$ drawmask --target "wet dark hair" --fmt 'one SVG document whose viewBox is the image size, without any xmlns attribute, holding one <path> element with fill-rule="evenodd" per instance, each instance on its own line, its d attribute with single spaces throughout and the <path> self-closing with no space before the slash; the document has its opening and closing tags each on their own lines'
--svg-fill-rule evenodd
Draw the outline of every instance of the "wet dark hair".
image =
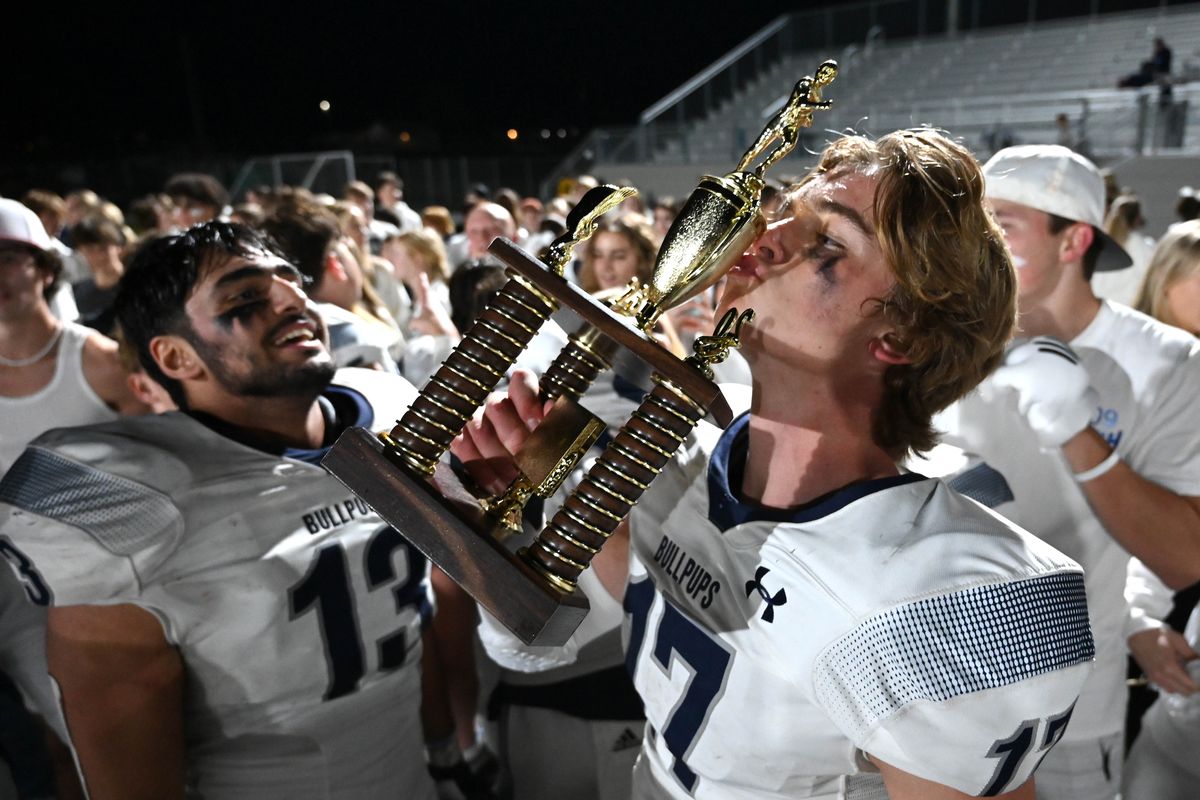
<svg viewBox="0 0 1200 800">
<path fill-rule="evenodd" d="M 181 384 L 163 373 L 149 349 L 149 342 L 157 336 L 172 334 L 191 339 L 194 334 L 186 314 L 184 306 L 199 280 L 215 261 L 225 257 L 250 257 L 263 253 L 280 255 L 277 249 L 265 238 L 248 227 L 232 223 L 211 221 L 193 227 L 181 233 L 147 240 L 134 252 L 118 285 L 113 307 L 119 327 L 146 373 L 164 387 L 178 407 L 186 410 L 187 404 Z"/>
</svg>

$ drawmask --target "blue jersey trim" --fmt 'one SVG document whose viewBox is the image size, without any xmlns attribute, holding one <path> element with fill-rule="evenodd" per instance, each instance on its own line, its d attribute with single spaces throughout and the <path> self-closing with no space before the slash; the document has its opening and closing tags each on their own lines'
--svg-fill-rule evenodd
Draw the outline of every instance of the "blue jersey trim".
<svg viewBox="0 0 1200 800">
<path fill-rule="evenodd" d="M 328 403 L 333 414 L 326 414 L 326 444 L 319 448 L 313 449 L 289 448 L 282 453 L 283 457 L 297 460 L 318 466 L 340 434 L 350 427 L 359 427 L 370 428 L 374 420 L 374 411 L 364 396 L 358 391 L 348 387 L 330 385 L 323 393 L 320 399 Z"/>
<path fill-rule="evenodd" d="M 327 387 L 317 399 L 326 420 L 325 442 L 317 449 L 285 448 L 253 439 L 240 430 L 217 417 L 203 412 L 189 411 L 188 415 L 211 430 L 242 445 L 272 455 L 297 460 L 317 466 L 341 433 L 351 427 L 372 427 L 374 420 L 374 410 L 365 397 L 357 390 L 344 386 L 331 385 Z"/>
<path fill-rule="evenodd" d="M 740 487 L 748 448 L 748 426 L 750 414 L 747 412 L 740 416 L 722 433 L 711 456 L 707 476 L 709 501 L 708 518 L 719 530 L 724 531 L 748 522 L 765 521 L 779 523 L 800 523 L 814 521 L 837 511 L 853 502 L 876 492 L 927 479 L 923 475 L 912 473 L 853 483 L 796 507 L 782 509 L 769 507 L 742 500 L 733 487 Z"/>
</svg>

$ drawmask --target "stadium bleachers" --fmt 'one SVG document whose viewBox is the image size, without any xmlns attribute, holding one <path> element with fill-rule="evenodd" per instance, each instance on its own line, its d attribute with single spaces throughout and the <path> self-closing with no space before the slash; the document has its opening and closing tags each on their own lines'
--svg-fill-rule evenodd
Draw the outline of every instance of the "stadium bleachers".
<svg viewBox="0 0 1200 800">
<path fill-rule="evenodd" d="M 986 147 L 986 134 L 1001 125 L 1023 141 L 1055 141 L 1055 115 L 1066 112 L 1074 128 L 1081 127 L 1093 150 L 1110 155 L 1163 146 L 1157 118 L 1157 88 L 1117 91 L 1116 82 L 1149 56 L 1155 36 L 1163 36 L 1175 49 L 1174 73 L 1181 82 L 1173 88 L 1176 98 L 1192 100 L 1183 139 L 1184 146 L 1200 147 L 1200 114 L 1196 108 L 1200 83 L 1185 80 L 1200 77 L 1200 4 L 1151 11 L 1086 17 L 968 32 L 952 37 L 933 37 L 848 48 L 841 54 L 813 51 L 786 56 L 690 130 L 685 141 L 665 141 L 658 155 L 668 159 L 682 155 L 696 161 L 721 160 L 741 151 L 785 98 L 795 76 L 809 73 L 822 58 L 842 56 L 843 70 L 830 94 L 836 98 L 835 109 L 819 117 L 818 127 L 828 130 L 883 130 L 926 122 L 950 129 L 976 146 Z"/>
<path fill-rule="evenodd" d="M 1084 140 L 1081 148 L 1141 195 L 1149 233 L 1158 236 L 1173 219 L 1176 194 L 1181 185 L 1200 186 L 1200 2 L 1133 12 L 1104 14 L 887 41 L 882 28 L 861 42 L 840 48 L 793 48 L 779 31 L 785 20 L 777 21 L 646 112 L 636 127 L 594 131 L 551 177 L 589 171 L 611 178 L 626 178 L 651 194 L 687 194 L 700 174 L 726 172 L 787 98 L 796 79 L 832 56 L 843 68 L 828 94 L 835 108 L 817 115 L 814 126 L 791 156 L 772 171 L 778 178 L 802 172 L 825 141 L 846 128 L 873 134 L 917 124 L 931 124 L 948 130 L 984 158 L 1005 142 L 1046 143 L 1059 141 L 1055 116 L 1066 113 L 1074 135 Z M 1155 36 L 1162 36 L 1173 49 L 1172 107 L 1160 106 L 1160 88 L 1116 89 L 1117 81 L 1149 57 Z M 792 17 L 793 31 L 805 23 Z M 705 113 L 694 113 L 699 98 Z"/>
</svg>

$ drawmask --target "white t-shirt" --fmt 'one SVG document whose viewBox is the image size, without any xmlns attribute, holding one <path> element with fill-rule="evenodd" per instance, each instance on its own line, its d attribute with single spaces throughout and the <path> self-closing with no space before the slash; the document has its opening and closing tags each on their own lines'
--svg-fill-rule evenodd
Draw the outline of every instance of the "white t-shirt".
<svg viewBox="0 0 1200 800">
<path fill-rule="evenodd" d="M 16 573 L 31 597 L 49 605 L 134 603 L 155 615 L 185 664 L 184 728 L 189 795 L 211 798 L 433 798 L 432 785 L 425 768 L 419 719 L 421 627 L 431 608 L 427 561 L 366 505 L 318 465 L 323 450 L 273 454 L 247 446 L 180 412 L 50 432 L 35 441 L 0 483 L 0 535 L 11 563 L 26 562 Z M 328 417 L 375 430 L 389 427 L 413 399 L 414 389 L 399 378 L 365 370 L 342 370 L 321 400 Z"/>
<path fill-rule="evenodd" d="M 794 510 L 769 510 L 737 500 L 748 417 L 741 417 L 723 435 L 703 422 L 694 440 L 674 459 L 631 513 L 632 557 L 625 607 L 629 617 L 628 660 L 650 724 L 634 778 L 636 798 L 747 798 L 844 797 L 863 790 L 882 791 L 881 779 L 860 750 L 919 776 L 971 794 L 1008 791 L 1022 784 L 1063 731 L 1093 656 L 1081 570 L 1070 559 L 935 480 L 912 474 L 854 484 Z"/>
<path fill-rule="evenodd" d="M 1072 741 L 1097 738 L 1124 730 L 1126 693 L 1124 683 L 1126 669 L 1124 631 L 1126 604 L 1122 593 L 1129 554 L 1111 538 L 1093 512 L 1061 451 L 1043 452 L 1009 391 L 990 391 L 989 382 L 934 420 L 947 443 L 961 448 L 981 461 L 950 484 L 980 500 L 1080 563 L 1084 567 L 1089 609 L 1097 651 L 1097 665 L 1083 691 L 1066 739 Z M 1104 302 L 1092 323 L 1070 343 L 1091 377 L 1091 386 L 1099 394 L 1099 406 L 1092 426 L 1118 451 L 1123 461 L 1143 477 L 1181 495 L 1200 496 L 1200 432 L 1195 423 L 1194 402 L 1200 394 L 1200 346 L 1193 337 L 1116 303 Z"/>
</svg>

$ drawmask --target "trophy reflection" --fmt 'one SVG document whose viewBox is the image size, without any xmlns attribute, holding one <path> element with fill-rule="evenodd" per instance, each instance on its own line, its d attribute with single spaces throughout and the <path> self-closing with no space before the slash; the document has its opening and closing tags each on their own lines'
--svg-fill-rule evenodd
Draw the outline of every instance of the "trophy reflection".
<svg viewBox="0 0 1200 800">
<path fill-rule="evenodd" d="M 604 185 L 588 191 L 567 219 L 567 231 L 552 244 L 543 263 L 500 237 L 489 249 L 507 268 L 508 280 L 390 432 L 377 437 L 362 428 L 346 431 L 326 457 L 323 464 L 524 642 L 550 645 L 565 642 L 589 609 L 575 582 L 701 418 L 708 414 L 722 427 L 730 422 L 730 409 L 712 379 L 711 365 L 723 360 L 753 312 L 728 312 L 711 335 L 696 338 L 693 354 L 682 360 L 659 344 L 650 333 L 663 312 L 712 286 L 765 229 L 759 198 L 766 169 L 796 147 L 800 128 L 810 125 L 814 111 L 830 107 L 820 94 L 836 75 L 836 63 L 828 61 L 796 85 L 785 107 L 773 118 L 731 174 L 701 179 L 663 241 L 651 278 L 644 286 L 635 281 L 609 306 L 562 278 L 574 248 L 594 232 L 598 218 L 632 194 L 632 189 Z M 514 457 L 520 476 L 498 497 L 477 497 L 445 459 L 450 445 L 552 314 L 575 332 L 539 381 L 542 396 L 554 405 Z M 534 497 L 551 497 L 607 427 L 579 402 L 600 373 L 608 368 L 641 384 L 649 372 L 649 392 L 530 545 L 512 550 L 513 533 L 523 530 L 526 504 Z"/>
</svg>

